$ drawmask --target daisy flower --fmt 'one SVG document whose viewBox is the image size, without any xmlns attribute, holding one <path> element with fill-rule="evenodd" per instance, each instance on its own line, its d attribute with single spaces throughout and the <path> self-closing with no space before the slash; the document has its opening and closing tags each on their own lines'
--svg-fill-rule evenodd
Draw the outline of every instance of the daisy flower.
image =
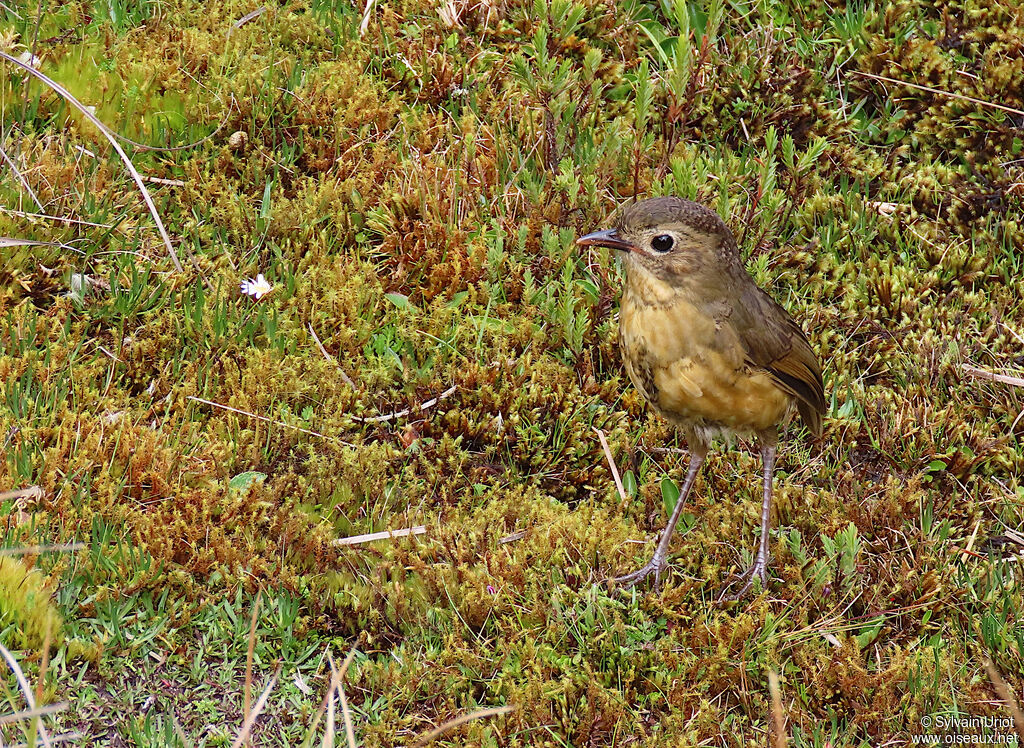
<svg viewBox="0 0 1024 748">
<path fill-rule="evenodd" d="M 249 295 L 258 300 L 273 290 L 273 286 L 268 282 L 262 273 L 254 279 L 245 280 L 241 282 L 241 293 Z"/>
</svg>

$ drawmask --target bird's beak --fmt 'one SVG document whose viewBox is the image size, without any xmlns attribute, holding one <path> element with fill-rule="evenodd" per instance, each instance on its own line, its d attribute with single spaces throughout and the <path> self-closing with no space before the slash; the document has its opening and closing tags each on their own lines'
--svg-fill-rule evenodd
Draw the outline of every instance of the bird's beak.
<svg viewBox="0 0 1024 748">
<path fill-rule="evenodd" d="M 615 228 L 590 233 L 578 238 L 576 244 L 582 246 L 601 246 L 628 252 L 636 249 L 632 244 L 620 238 Z"/>
</svg>

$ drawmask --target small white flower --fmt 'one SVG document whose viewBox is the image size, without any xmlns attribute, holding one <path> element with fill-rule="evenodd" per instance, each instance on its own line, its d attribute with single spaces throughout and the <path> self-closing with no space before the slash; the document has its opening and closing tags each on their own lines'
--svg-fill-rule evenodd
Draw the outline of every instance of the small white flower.
<svg viewBox="0 0 1024 748">
<path fill-rule="evenodd" d="M 41 65 L 41 58 L 33 54 L 29 51 L 25 51 L 18 57 L 18 61 L 34 69 L 39 69 Z"/>
<path fill-rule="evenodd" d="M 241 288 L 241 293 L 254 297 L 257 301 L 273 290 L 273 286 L 267 281 L 262 273 L 254 279 L 242 281 Z"/>
</svg>

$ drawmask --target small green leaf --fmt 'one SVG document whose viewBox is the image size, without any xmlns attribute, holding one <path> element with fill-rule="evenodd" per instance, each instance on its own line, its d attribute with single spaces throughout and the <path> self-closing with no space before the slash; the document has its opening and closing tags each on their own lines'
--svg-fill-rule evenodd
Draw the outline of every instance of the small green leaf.
<svg viewBox="0 0 1024 748">
<path fill-rule="evenodd" d="M 447 307 L 453 309 L 457 308 L 465 301 L 468 296 L 468 291 L 462 291 L 453 295 L 452 299 L 446 304 Z"/>
<path fill-rule="evenodd" d="M 273 184 L 273 179 L 268 179 L 265 186 L 260 209 L 259 217 L 264 220 L 270 216 L 271 210 L 271 195 Z"/>
<path fill-rule="evenodd" d="M 680 493 L 679 487 L 667 475 L 661 480 L 661 490 L 664 504 L 667 514 L 671 515 L 678 501 Z"/>
<path fill-rule="evenodd" d="M 591 304 L 596 304 L 600 297 L 600 290 L 597 284 L 592 280 L 588 278 L 583 278 L 576 281 L 578 286 L 586 295 Z"/>
<path fill-rule="evenodd" d="M 229 480 L 229 491 L 244 493 L 258 480 L 265 480 L 267 475 L 257 471 L 248 471 L 236 475 Z"/>
<path fill-rule="evenodd" d="M 929 462 L 928 467 L 929 472 L 937 472 L 945 470 L 948 467 L 946 462 L 942 460 L 936 459 Z"/>
<path fill-rule="evenodd" d="M 906 130 L 898 128 L 890 132 L 887 137 L 886 144 L 889 145 L 903 140 L 907 134 Z"/>
<path fill-rule="evenodd" d="M 873 624 L 869 622 L 855 637 L 858 646 L 862 649 L 869 645 L 877 639 L 880 634 L 885 621 L 884 617 L 880 616 Z"/>
<path fill-rule="evenodd" d="M 632 470 L 627 470 L 622 476 L 623 489 L 628 497 L 636 496 L 637 490 L 637 480 L 635 475 Z"/>
<path fill-rule="evenodd" d="M 470 315 L 466 318 L 481 330 L 486 329 L 495 332 L 499 332 L 507 334 L 511 334 L 515 332 L 515 327 L 510 321 L 502 319 L 497 319 L 484 315 Z"/>
<path fill-rule="evenodd" d="M 398 308 L 402 310 L 416 309 L 415 305 L 410 302 L 406 295 L 395 293 L 388 293 L 384 295 L 388 300 Z"/>
</svg>

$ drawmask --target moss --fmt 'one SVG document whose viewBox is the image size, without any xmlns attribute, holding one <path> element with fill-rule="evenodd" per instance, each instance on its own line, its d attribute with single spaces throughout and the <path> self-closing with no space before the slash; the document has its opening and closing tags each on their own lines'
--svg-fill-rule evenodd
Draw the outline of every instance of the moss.
<svg viewBox="0 0 1024 748">
<path fill-rule="evenodd" d="M 10 650 L 40 650 L 47 641 L 53 646 L 59 646 L 63 638 L 63 620 L 51 598 L 52 592 L 48 587 L 43 573 L 29 567 L 20 559 L 10 556 L 0 556 L 0 638 Z"/>
<path fill-rule="evenodd" d="M 310 645 L 358 641 L 362 652 L 350 682 L 365 745 L 396 745 L 477 704 L 515 703 L 514 715 L 461 727 L 439 744 L 764 744 L 768 669 L 780 673 L 793 744 L 876 744 L 904 740 L 908 723 L 944 708 L 992 709 L 978 654 L 987 653 L 1020 690 L 1019 587 L 987 540 L 1021 524 L 1021 396 L 1012 387 L 967 376 L 962 364 L 1015 373 L 1022 362 L 1020 118 L 964 97 L 1022 108 L 1021 11 L 1011 4 L 903 2 L 876 12 L 858 3 L 762 3 L 742 14 L 726 4 L 717 27 L 695 3 L 685 24 L 660 6 L 600 2 L 376 3 L 368 17 L 336 3 L 288 3 L 235 26 L 255 5 L 173 0 L 156 12 L 84 18 L 89 6 L 65 6 L 43 17 L 44 70 L 59 77 L 86 65 L 76 88 L 131 137 L 184 149 L 131 152 L 147 182 L 187 269 L 174 273 L 130 179 L 99 137 L 53 95 L 3 68 L 0 89 L 16 128 L 3 144 L 52 218 L 39 218 L 18 181 L 1 184 L 0 234 L 60 244 L 5 248 L 0 265 L 0 490 L 38 484 L 44 496 L 31 510 L 57 537 L 96 544 L 96 558 L 56 563 L 55 571 L 96 593 L 82 608 L 62 597 L 69 625 L 81 627 L 124 595 L 166 595 L 170 641 L 206 606 L 278 586 L 296 597 Z M 665 517 L 662 481 L 679 481 L 686 466 L 675 431 L 651 413 L 624 376 L 615 340 L 619 276 L 612 257 L 573 245 L 628 197 L 671 193 L 702 200 L 729 218 L 753 276 L 800 319 L 825 363 L 830 412 L 818 443 L 787 430 L 779 458 L 769 593 L 723 611 L 710 604 L 721 580 L 742 565 L 759 527 L 759 461 L 740 443 L 712 453 L 690 499 L 662 594 L 619 594 L 603 582 L 645 560 Z M 335 537 L 418 525 L 425 535 L 339 548 Z M 69 649 L 102 664 L 119 645 L 91 629 Z M 275 289 L 258 302 L 237 292 L 239 282 L 262 272 Z M 603 429 L 627 488 L 620 498 L 594 428 Z M 16 19 L 1 44 L 20 53 L 35 29 Z M 254 471 L 268 476 L 242 493 L 228 490 L 232 477 Z M 32 526 L 10 524 L 8 543 L 39 543 Z M 116 527 L 133 553 L 114 554 L 106 527 Z M 93 290 L 79 299 L 66 295 L 81 274 Z M 642 113 L 636 92 L 649 89 L 651 105 Z"/>
</svg>

